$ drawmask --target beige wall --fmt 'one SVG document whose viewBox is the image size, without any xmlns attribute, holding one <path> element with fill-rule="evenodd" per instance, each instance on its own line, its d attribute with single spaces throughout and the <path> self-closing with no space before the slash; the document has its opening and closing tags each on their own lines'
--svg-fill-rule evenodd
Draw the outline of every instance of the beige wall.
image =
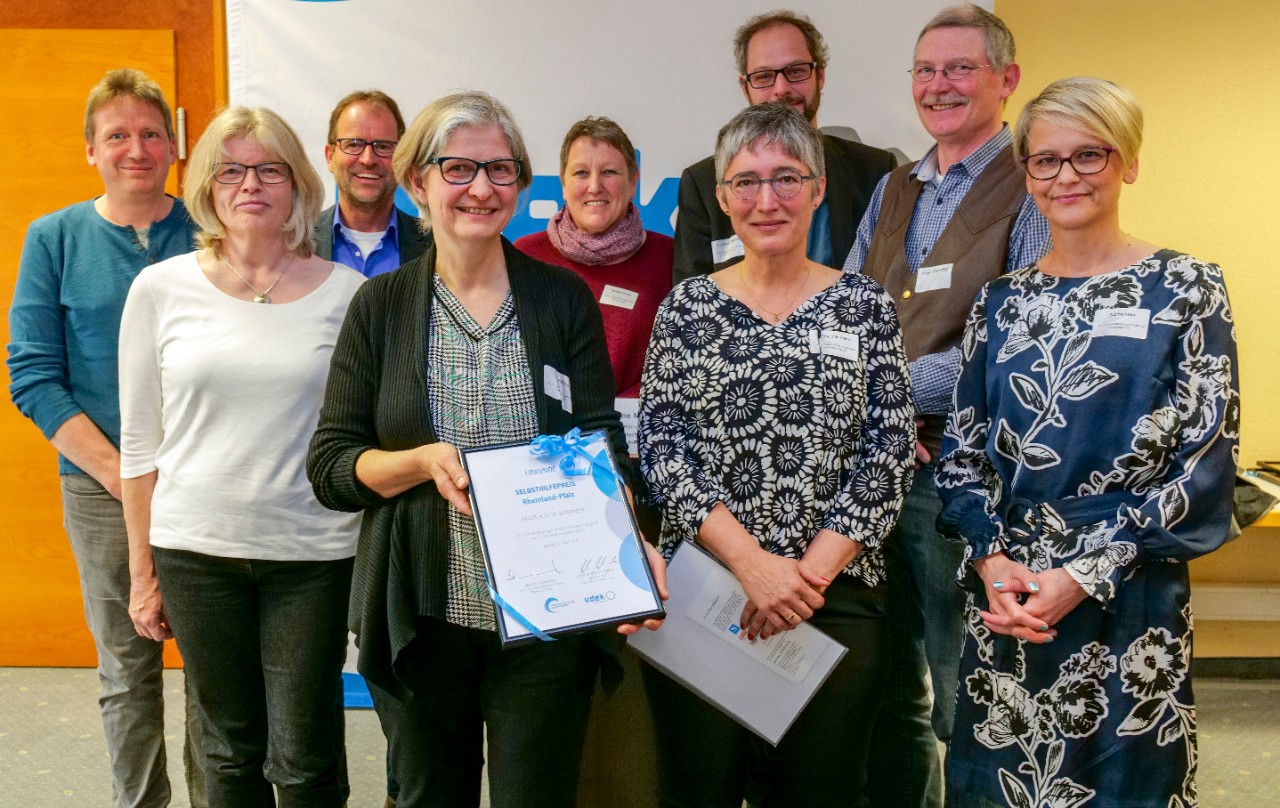
<svg viewBox="0 0 1280 808">
<path fill-rule="evenodd" d="M 1192 253 L 1222 265 L 1237 322 L 1243 407 L 1242 465 L 1280 457 L 1280 374 L 1275 371 L 1280 345 L 1277 272 L 1270 267 L 1280 246 L 1280 108 L 1276 93 L 1275 34 L 1280 31 L 1280 4 L 1270 0 L 1229 0 L 1213 3 L 1196 0 L 1079 0 L 1055 5 L 1038 0 L 996 0 L 995 11 L 1013 30 L 1023 71 L 1020 88 L 1011 100 L 1007 119 L 1012 122 L 1023 105 L 1052 80 L 1070 75 L 1091 75 L 1113 80 L 1130 89 L 1144 106 L 1146 121 L 1139 180 L 1124 191 L 1122 226 L 1143 239 Z"/>
</svg>

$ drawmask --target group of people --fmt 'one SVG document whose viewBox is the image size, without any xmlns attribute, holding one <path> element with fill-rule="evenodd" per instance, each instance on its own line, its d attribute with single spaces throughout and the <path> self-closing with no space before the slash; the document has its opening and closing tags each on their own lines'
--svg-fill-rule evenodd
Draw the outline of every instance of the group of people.
<svg viewBox="0 0 1280 808">
<path fill-rule="evenodd" d="M 340 676 L 350 627 L 388 745 L 388 801 L 401 806 L 477 806 L 486 765 L 493 806 L 572 806 L 595 682 L 616 680 L 623 634 L 662 629 L 660 620 L 503 650 L 457 449 L 598 429 L 627 458 L 619 408 L 639 398 L 638 463 L 622 469 L 639 509 L 660 514 L 649 561 L 665 597 L 665 561 L 682 541 L 698 542 L 735 574 L 748 599 L 738 622 L 751 642 L 810 622 L 850 649 L 778 746 L 771 747 L 657 669 L 642 669 L 657 734 L 658 802 L 670 806 L 941 806 L 964 808 L 1042 805 L 1188 807 L 1197 804 L 1187 561 L 1225 541 L 1240 417 L 1233 325 L 1218 267 L 1130 236 L 1119 224 L 1120 192 L 1137 178 L 1143 113 L 1129 92 L 1100 78 L 1054 81 L 1008 127 L 1001 116 L 1020 78 L 1011 33 L 992 13 L 968 4 L 941 10 L 921 31 L 909 72 L 917 113 L 935 144 L 919 161 L 896 168 L 891 154 L 817 130 L 828 50 L 807 18 L 780 11 L 750 19 L 734 36 L 739 82 L 748 106 L 720 130 L 713 155 L 683 172 L 675 239 L 644 230 L 633 201 L 639 172 L 632 143 L 614 120 L 590 116 L 568 129 L 559 156 L 565 203 L 542 232 L 510 243 L 501 236 L 532 176 L 524 139 L 506 106 L 480 91 L 437 98 L 406 126 L 396 102 L 378 90 L 349 94 L 332 112 L 325 151 L 338 203 L 322 213 L 322 185 L 293 129 L 270 109 L 227 108 L 193 148 L 181 201 L 163 192 L 176 150 L 170 112 L 157 86 L 134 69 L 111 71 L 91 93 L 84 118 L 87 155 L 103 179 L 103 195 L 36 220 L 29 229 L 10 318 L 12 398 L 59 450 L 64 509 L 98 657 L 116 805 L 167 805 L 158 641 L 176 636 L 188 681 L 188 784 L 194 806 L 342 806 L 348 795 Z M 394 207 L 397 186 L 418 206 L 417 220 Z"/>
</svg>

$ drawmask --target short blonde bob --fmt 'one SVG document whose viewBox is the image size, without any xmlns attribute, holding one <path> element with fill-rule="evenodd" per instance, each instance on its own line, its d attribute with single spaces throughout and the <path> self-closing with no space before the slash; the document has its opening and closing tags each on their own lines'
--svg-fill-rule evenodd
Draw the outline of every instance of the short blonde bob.
<svg viewBox="0 0 1280 808">
<path fill-rule="evenodd" d="M 522 136 L 509 110 L 499 101 L 486 93 L 478 91 L 461 91 L 437 99 L 422 110 L 411 123 L 398 144 L 392 160 L 392 169 L 398 183 L 419 206 L 421 227 L 425 230 L 431 229 L 430 215 L 425 200 L 416 198 L 411 181 L 415 172 L 424 176 L 430 165 L 427 161 L 438 156 L 452 133 L 462 127 L 481 127 L 496 125 L 502 130 L 514 158 L 521 163 L 521 173 L 516 185 L 521 191 L 532 183 L 532 168 Z"/>
<path fill-rule="evenodd" d="M 1132 93 L 1109 81 L 1090 77 L 1072 77 L 1053 82 L 1023 108 L 1015 127 L 1013 142 L 1015 156 L 1019 161 L 1028 154 L 1031 124 L 1040 120 L 1095 135 L 1116 149 L 1125 166 L 1137 157 L 1142 143 L 1143 111 Z"/>
<path fill-rule="evenodd" d="M 193 149 L 185 177 L 184 198 L 190 216 L 200 229 L 196 241 L 199 248 L 212 248 L 216 254 L 221 254 L 221 245 L 226 235 L 225 227 L 216 214 L 212 199 L 213 175 L 219 163 L 229 161 L 225 143 L 232 139 L 243 138 L 254 141 L 276 160 L 288 164 L 292 180 L 292 208 L 282 232 L 289 250 L 300 257 L 309 257 L 315 250 L 314 228 L 322 206 L 324 195 L 322 182 L 310 163 L 297 133 L 275 112 L 264 107 L 230 106 L 221 111 L 208 126 Z"/>
</svg>

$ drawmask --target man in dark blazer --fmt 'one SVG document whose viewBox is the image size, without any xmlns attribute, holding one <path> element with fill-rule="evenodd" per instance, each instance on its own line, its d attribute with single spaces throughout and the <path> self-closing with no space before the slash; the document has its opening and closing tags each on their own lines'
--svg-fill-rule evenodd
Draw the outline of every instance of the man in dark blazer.
<svg viewBox="0 0 1280 808">
<path fill-rule="evenodd" d="M 331 113 L 325 155 L 338 189 L 338 204 L 323 211 L 316 227 L 316 252 L 321 257 L 351 266 L 369 277 L 390 271 L 422 254 L 431 243 L 431 235 L 421 230 L 416 219 L 395 207 L 396 184 L 391 169 L 391 157 L 398 139 L 403 135 L 405 125 L 396 101 L 376 89 L 350 93 L 340 101 Z"/>
<path fill-rule="evenodd" d="M 739 82 L 748 103 L 782 102 L 801 112 L 815 129 L 828 52 L 821 34 L 806 17 L 782 10 L 752 18 L 737 31 L 734 40 Z M 826 197 L 814 215 L 807 252 L 809 259 L 839 269 L 855 240 L 856 231 L 879 180 L 897 165 L 894 157 L 885 151 L 825 134 L 823 138 L 827 174 Z M 675 238 L 673 277 L 674 282 L 728 267 L 742 258 L 742 246 L 714 195 L 717 185 L 713 156 L 688 167 L 681 176 Z"/>
</svg>

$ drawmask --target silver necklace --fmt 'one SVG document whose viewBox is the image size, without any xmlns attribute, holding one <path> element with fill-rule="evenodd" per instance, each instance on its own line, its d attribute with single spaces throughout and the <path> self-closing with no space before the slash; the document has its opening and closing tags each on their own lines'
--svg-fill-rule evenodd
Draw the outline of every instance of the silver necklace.
<svg viewBox="0 0 1280 808">
<path fill-rule="evenodd" d="M 806 271 L 801 281 L 787 303 L 778 312 L 766 308 L 760 303 L 760 299 L 749 286 L 746 281 L 741 269 L 742 261 L 736 265 L 740 284 L 755 303 L 757 308 L 766 314 L 775 326 L 783 320 L 783 315 L 793 310 L 795 304 L 806 285 L 812 268 L 812 264 L 806 264 Z"/>
<path fill-rule="evenodd" d="M 293 263 L 287 264 L 279 273 L 274 281 L 264 290 L 260 292 L 223 256 L 221 260 L 254 294 L 253 302 L 263 304 L 271 304 L 269 294 L 284 276 Z"/>
</svg>

